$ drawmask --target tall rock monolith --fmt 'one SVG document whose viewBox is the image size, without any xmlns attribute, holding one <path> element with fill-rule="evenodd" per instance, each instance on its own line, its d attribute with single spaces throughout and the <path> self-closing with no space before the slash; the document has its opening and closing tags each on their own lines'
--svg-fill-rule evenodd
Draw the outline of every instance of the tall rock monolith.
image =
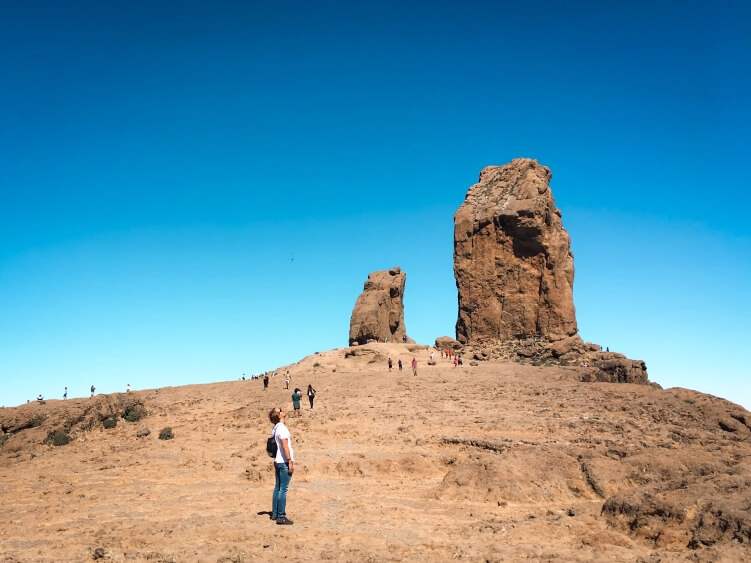
<svg viewBox="0 0 751 563">
<path fill-rule="evenodd" d="M 540 336 L 562 337 L 575 335 L 578 331 L 573 300 L 574 264 L 569 235 L 564 228 L 550 188 L 551 170 L 534 160 L 521 158 L 503 166 L 490 166 L 482 170 L 478 183 L 470 187 L 465 200 L 455 214 L 454 249 L 454 268 L 459 300 L 459 309 L 456 327 L 457 339 L 463 343 L 485 343 Z"/>
<path fill-rule="evenodd" d="M 563 225 L 549 185 L 552 175 L 550 169 L 531 159 L 519 158 L 503 166 L 493 166 L 482 169 L 478 183 L 469 188 L 465 200 L 455 214 L 454 249 L 454 265 L 459 307 L 456 329 L 457 341 L 470 349 L 475 360 L 503 357 L 540 363 L 557 362 L 563 365 L 580 365 L 583 380 L 634 383 L 648 383 L 646 364 L 639 360 L 630 360 L 623 355 L 602 350 L 601 346 L 583 342 L 578 333 L 573 296 L 574 265 L 569 236 Z"/>
<path fill-rule="evenodd" d="M 349 338 L 350 345 L 357 344 L 364 344 L 370 340 L 374 340 L 382 342 L 386 339 L 390 341 L 401 342 L 406 333 L 404 322 L 404 311 L 403 298 L 406 279 L 406 275 L 398 266 L 388 270 L 378 271 L 371 273 L 364 285 L 363 291 L 358 297 L 351 316 Z"/>
</svg>

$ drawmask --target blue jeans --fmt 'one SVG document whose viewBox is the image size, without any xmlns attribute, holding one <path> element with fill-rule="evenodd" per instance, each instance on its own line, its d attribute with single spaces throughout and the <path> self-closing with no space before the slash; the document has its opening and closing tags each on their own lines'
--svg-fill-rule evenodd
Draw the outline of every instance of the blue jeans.
<svg viewBox="0 0 751 563">
<path fill-rule="evenodd" d="M 272 499 L 272 518 L 279 518 L 286 517 L 286 499 L 289 483 L 291 479 L 287 463 L 278 463 L 274 462 L 275 472 L 275 486 Z"/>
</svg>

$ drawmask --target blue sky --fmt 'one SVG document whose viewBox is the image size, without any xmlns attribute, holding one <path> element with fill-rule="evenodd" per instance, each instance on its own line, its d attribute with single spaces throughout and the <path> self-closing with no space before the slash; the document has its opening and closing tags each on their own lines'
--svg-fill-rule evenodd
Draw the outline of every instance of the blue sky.
<svg viewBox="0 0 751 563">
<path fill-rule="evenodd" d="M 37 397 L 86 396 L 92 383 L 102 392 L 233 379 L 289 363 L 313 352 L 347 345 L 350 312 L 369 272 L 398 265 L 407 272 L 405 321 L 409 334 L 421 343 L 454 333 L 457 308 L 452 266 L 453 214 L 484 166 L 503 164 L 518 156 L 535 158 L 553 170 L 552 188 L 575 252 L 575 302 L 581 337 L 647 362 L 650 378 L 666 387 L 681 386 L 719 395 L 751 408 L 748 361 L 751 271 L 748 171 L 751 163 L 751 5 L 747 2 L 375 2 L 27 2 L 0 1 L 0 374 L 0 405 L 15 405 Z"/>
</svg>

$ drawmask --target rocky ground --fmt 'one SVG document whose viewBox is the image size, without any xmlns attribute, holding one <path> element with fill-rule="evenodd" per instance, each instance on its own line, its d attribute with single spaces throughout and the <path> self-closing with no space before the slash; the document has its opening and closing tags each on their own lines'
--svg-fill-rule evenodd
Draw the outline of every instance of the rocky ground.
<svg viewBox="0 0 751 563">
<path fill-rule="evenodd" d="M 149 390 L 1 409 L 0 560 L 5 561 L 318 561 L 450 561 L 751 561 L 751 413 L 727 401 L 684 389 L 663 390 L 647 385 L 582 382 L 579 367 L 535 366 L 502 361 L 486 361 L 457 368 L 438 357 L 436 366 L 427 366 L 429 348 L 408 344 L 372 344 L 315 354 L 290 367 L 292 387 L 312 385 L 319 391 L 313 411 L 305 404 L 300 418 L 289 420 L 297 461 L 288 499 L 288 514 L 296 524 L 278 527 L 268 519 L 274 472 L 263 447 L 271 426 L 266 415 L 272 406 L 291 407 L 290 393 L 279 374 L 264 393 L 261 381 L 240 381 Z M 129 412 L 144 416 L 105 430 L 101 420 Z M 67 445 L 53 446 L 53 431 L 65 429 L 72 439 Z M 404 361 L 404 372 L 386 370 L 387 356 Z M 163 428 L 171 426 L 175 438 L 163 441 L 157 437 Z M 416 378 L 408 367 L 413 356 L 420 362 Z M 142 426 L 151 429 L 149 436 L 137 437 Z"/>
</svg>

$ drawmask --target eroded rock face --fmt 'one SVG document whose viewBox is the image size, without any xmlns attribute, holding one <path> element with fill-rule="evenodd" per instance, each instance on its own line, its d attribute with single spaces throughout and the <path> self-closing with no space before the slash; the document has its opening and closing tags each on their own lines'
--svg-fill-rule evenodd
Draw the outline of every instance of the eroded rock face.
<svg viewBox="0 0 751 563">
<path fill-rule="evenodd" d="M 507 358 L 539 365 L 556 364 L 582 367 L 582 380 L 649 384 L 645 362 L 638 360 L 631 360 L 620 354 L 602 351 L 599 345 L 583 342 L 578 333 L 573 296 L 574 265 L 569 236 L 563 225 L 550 188 L 551 171 L 534 160 L 519 158 L 504 166 L 494 166 L 483 169 L 478 183 L 470 187 L 465 200 L 455 214 L 454 253 L 454 269 L 458 292 L 459 309 L 456 327 L 457 339 L 474 360 Z"/>
<path fill-rule="evenodd" d="M 549 185 L 551 171 L 534 160 L 519 158 L 504 166 L 491 166 L 482 170 L 478 183 L 470 187 L 465 200 L 455 214 L 454 251 L 454 269 L 458 293 L 459 309 L 456 327 L 457 340 L 465 344 L 482 344 L 539 336 L 572 336 L 578 332 L 573 301 L 574 266 L 569 235 L 564 228 Z"/>
<path fill-rule="evenodd" d="M 377 271 L 370 274 L 362 292 L 357 300 L 351 316 L 349 338 L 349 344 L 364 344 L 370 340 L 374 340 L 382 342 L 386 339 L 400 343 L 405 335 L 403 298 L 406 279 L 406 273 L 402 272 L 398 266 L 389 270 Z"/>
</svg>

